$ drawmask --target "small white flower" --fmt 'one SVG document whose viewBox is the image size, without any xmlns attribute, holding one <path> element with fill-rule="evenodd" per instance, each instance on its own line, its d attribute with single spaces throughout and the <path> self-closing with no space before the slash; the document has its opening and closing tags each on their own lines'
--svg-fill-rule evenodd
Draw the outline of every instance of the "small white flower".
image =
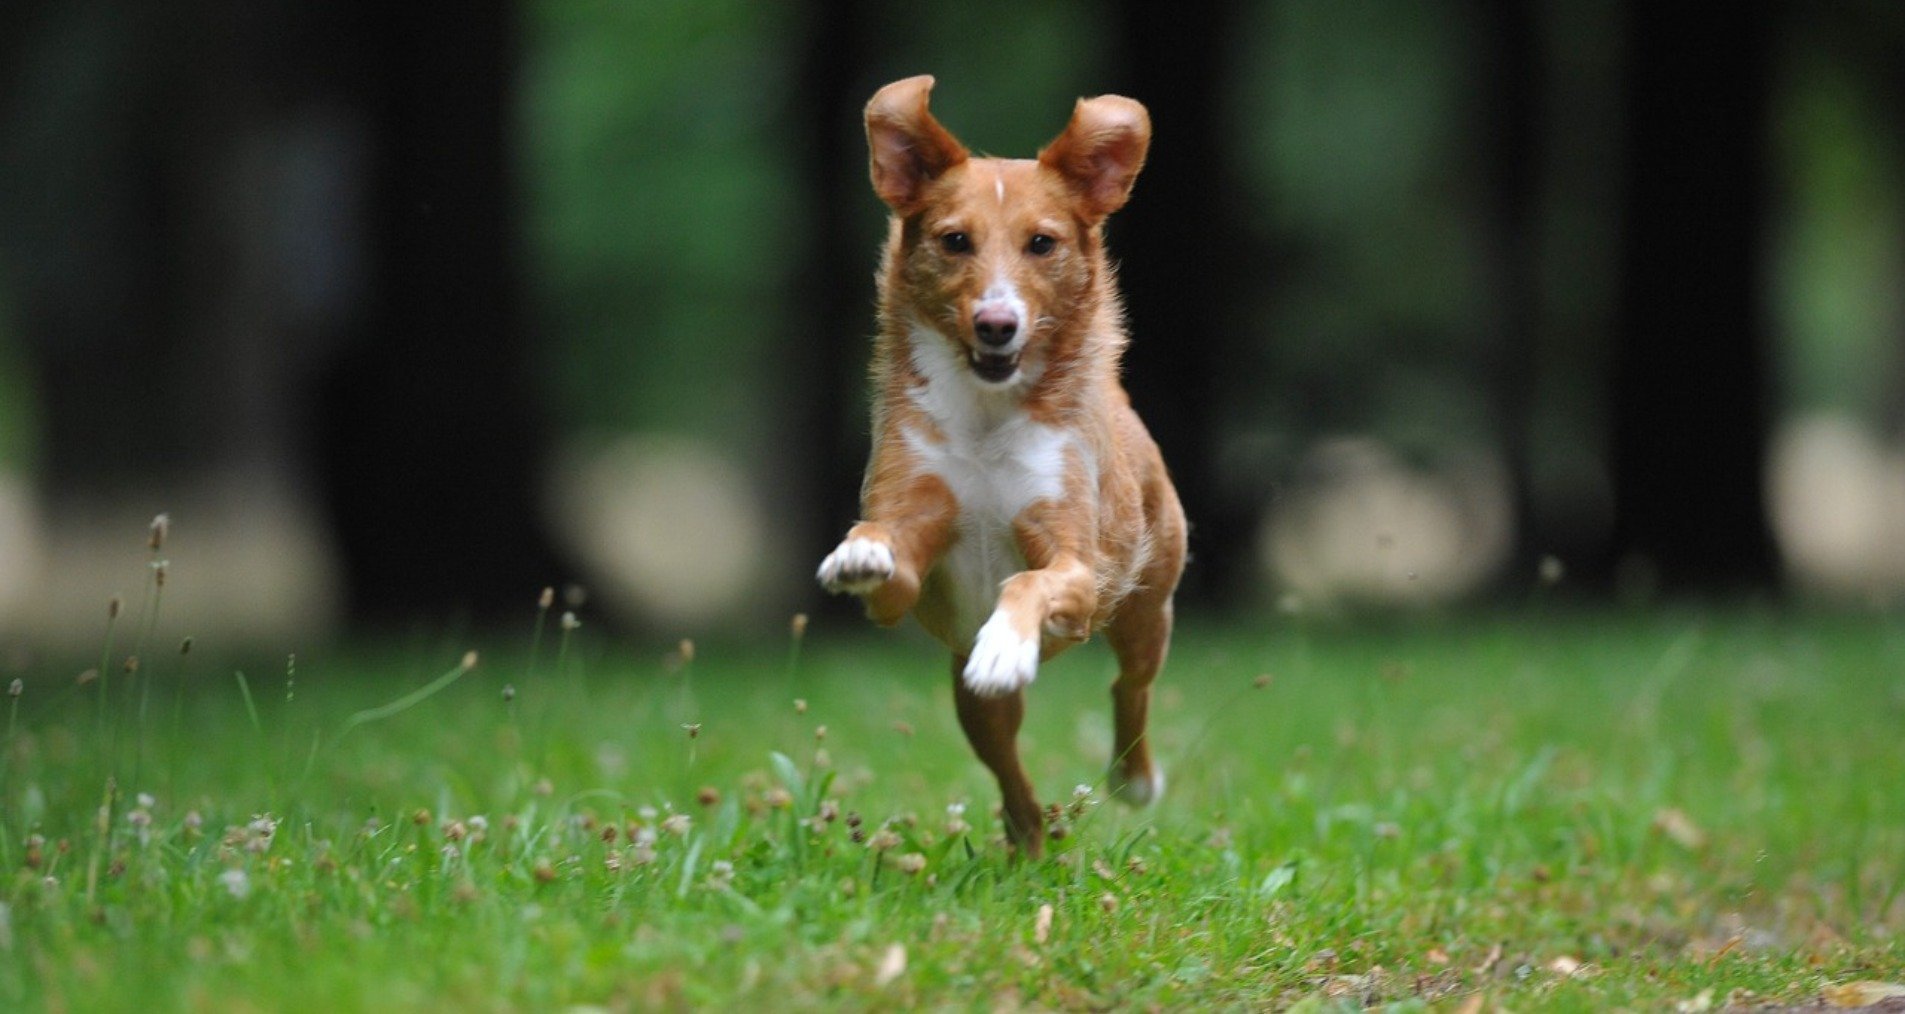
<svg viewBox="0 0 1905 1014">
<path fill-rule="evenodd" d="M 233 898 L 242 899 L 249 895 L 250 887 L 248 876 L 243 869 L 228 869 L 219 875 L 219 882 Z"/>
<path fill-rule="evenodd" d="M 275 832 L 279 822 L 266 813 L 255 817 L 245 828 L 243 845 L 246 851 L 257 854 L 261 854 L 269 850 L 275 837 Z"/>
<path fill-rule="evenodd" d="M 136 795 L 136 802 L 138 807 L 149 810 L 156 806 L 156 798 L 150 793 L 141 792 Z"/>
<path fill-rule="evenodd" d="M 127 821 L 135 831 L 139 842 L 142 846 L 149 844 L 151 836 L 152 815 L 146 808 L 140 807 L 130 811 L 125 815 Z"/>
</svg>

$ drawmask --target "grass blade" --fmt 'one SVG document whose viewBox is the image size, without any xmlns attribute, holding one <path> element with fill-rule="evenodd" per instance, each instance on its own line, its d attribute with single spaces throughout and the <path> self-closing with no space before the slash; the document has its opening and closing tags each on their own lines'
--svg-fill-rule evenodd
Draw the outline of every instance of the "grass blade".
<svg viewBox="0 0 1905 1014">
<path fill-rule="evenodd" d="M 477 663 L 477 653 L 472 651 L 467 653 L 458 665 L 425 685 L 386 704 L 354 713 L 346 719 L 340 730 L 340 737 L 359 726 L 384 719 L 406 711 L 451 685 L 474 668 Z"/>
</svg>

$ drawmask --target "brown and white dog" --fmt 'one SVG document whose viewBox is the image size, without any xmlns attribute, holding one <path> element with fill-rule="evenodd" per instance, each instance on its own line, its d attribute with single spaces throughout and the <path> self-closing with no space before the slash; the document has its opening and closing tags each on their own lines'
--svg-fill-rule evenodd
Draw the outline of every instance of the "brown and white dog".
<svg viewBox="0 0 1905 1014">
<path fill-rule="evenodd" d="M 1142 104 L 1116 95 L 1079 100 L 1068 127 L 1032 161 L 973 157 L 927 110 L 932 76 L 889 83 L 865 108 L 873 188 L 893 212 L 878 280 L 880 329 L 873 358 L 873 449 L 862 493 L 863 518 L 818 568 L 825 589 L 860 596 L 875 623 L 894 626 L 909 612 L 952 651 L 957 716 L 971 744 L 999 781 L 1008 835 L 1029 856 L 1043 852 L 1043 816 L 1016 749 L 1025 691 L 1040 663 L 1102 628 L 1118 660 L 1111 786 L 1119 799 L 1142 806 L 1159 796 L 1164 782 L 1144 737 L 1151 683 L 1164 662 L 1172 627 L 1172 597 L 1185 560 L 1187 523 L 1159 452 L 1119 384 L 1119 362 L 1127 336 L 1101 229 L 1105 218 L 1124 204 L 1147 153 L 1151 125 Z"/>
</svg>

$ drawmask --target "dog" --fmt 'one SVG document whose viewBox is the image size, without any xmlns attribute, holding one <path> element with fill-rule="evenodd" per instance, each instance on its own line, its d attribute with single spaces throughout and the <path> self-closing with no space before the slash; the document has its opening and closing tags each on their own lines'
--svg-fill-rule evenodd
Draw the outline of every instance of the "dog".
<svg viewBox="0 0 1905 1014">
<path fill-rule="evenodd" d="M 861 494 L 863 517 L 819 566 L 817 579 L 828 592 L 859 596 L 874 623 L 892 627 L 909 614 L 951 650 L 957 718 L 976 753 L 998 781 L 1008 839 L 1024 856 L 1041 856 L 1046 836 L 1044 817 L 1016 747 L 1025 694 L 1041 663 L 1102 629 L 1120 670 L 1113 684 L 1114 749 L 1108 783 L 1115 798 L 1140 806 L 1158 799 L 1165 781 L 1144 737 L 1152 684 L 1165 660 L 1173 624 L 1172 600 L 1186 559 L 1187 522 L 1159 451 L 1118 380 L 1126 332 L 1103 232 L 1105 218 L 1125 204 L 1149 148 L 1150 116 L 1139 102 L 1111 94 L 1077 101 L 1068 127 L 1032 160 L 975 157 L 929 113 L 932 76 L 917 76 L 883 86 L 864 109 L 873 190 L 892 212 L 877 282 L 879 329 L 873 356 L 872 451 Z"/>
</svg>

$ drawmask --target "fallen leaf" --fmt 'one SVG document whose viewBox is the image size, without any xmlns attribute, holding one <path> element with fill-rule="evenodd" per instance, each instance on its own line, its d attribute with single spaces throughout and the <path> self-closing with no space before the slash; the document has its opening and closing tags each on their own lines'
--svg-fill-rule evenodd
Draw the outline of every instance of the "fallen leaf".
<svg viewBox="0 0 1905 1014">
<path fill-rule="evenodd" d="M 874 981 L 875 986 L 883 987 L 892 982 L 905 972 L 907 965 L 907 955 L 904 946 L 900 944 L 892 944 L 884 953 L 875 974 Z"/>
<path fill-rule="evenodd" d="M 1663 808 L 1656 811 L 1653 820 L 1653 827 L 1681 846 L 1690 850 L 1699 850 L 1706 843 L 1706 834 L 1685 812 L 1677 808 Z"/>
<path fill-rule="evenodd" d="M 1447 966 L 1451 960 L 1447 952 L 1439 948 L 1431 948 L 1425 955 L 1425 960 L 1432 964 L 1439 966 Z"/>
<path fill-rule="evenodd" d="M 1330 977 L 1322 986 L 1323 995 L 1330 998 L 1338 998 L 1365 995 L 1372 991 L 1375 981 L 1373 975 L 1367 973 L 1359 975 L 1339 975 Z"/>
<path fill-rule="evenodd" d="M 1553 958 L 1548 964 L 1549 970 L 1564 977 L 1571 977 L 1578 973 L 1583 966 L 1579 959 L 1566 955 Z"/>
<path fill-rule="evenodd" d="M 1676 1004 L 1675 1010 L 1681 1014 L 1695 1014 L 1709 1010 L 1713 1005 L 1713 988 L 1708 988 L 1703 990 L 1690 1000 L 1682 1001 Z"/>
<path fill-rule="evenodd" d="M 1716 964 L 1726 955 L 1739 946 L 1745 938 L 1743 934 L 1736 933 L 1726 940 L 1716 949 L 1708 960 L 1709 967 Z"/>
<path fill-rule="evenodd" d="M 1049 904 L 1044 904 L 1039 907 L 1035 920 L 1034 933 L 1034 942 L 1043 945 L 1048 939 L 1053 918 L 1053 907 Z"/>
<path fill-rule="evenodd" d="M 1501 959 L 1503 954 L 1502 945 L 1498 942 L 1491 947 L 1481 963 L 1474 970 L 1477 975 L 1487 975 Z"/>
<path fill-rule="evenodd" d="M 1905 997 L 1905 984 L 1865 980 L 1830 986 L 1823 989 L 1823 997 L 1828 1005 L 1841 1008 L 1857 1008 L 1871 1006 L 1892 998 Z"/>
</svg>

